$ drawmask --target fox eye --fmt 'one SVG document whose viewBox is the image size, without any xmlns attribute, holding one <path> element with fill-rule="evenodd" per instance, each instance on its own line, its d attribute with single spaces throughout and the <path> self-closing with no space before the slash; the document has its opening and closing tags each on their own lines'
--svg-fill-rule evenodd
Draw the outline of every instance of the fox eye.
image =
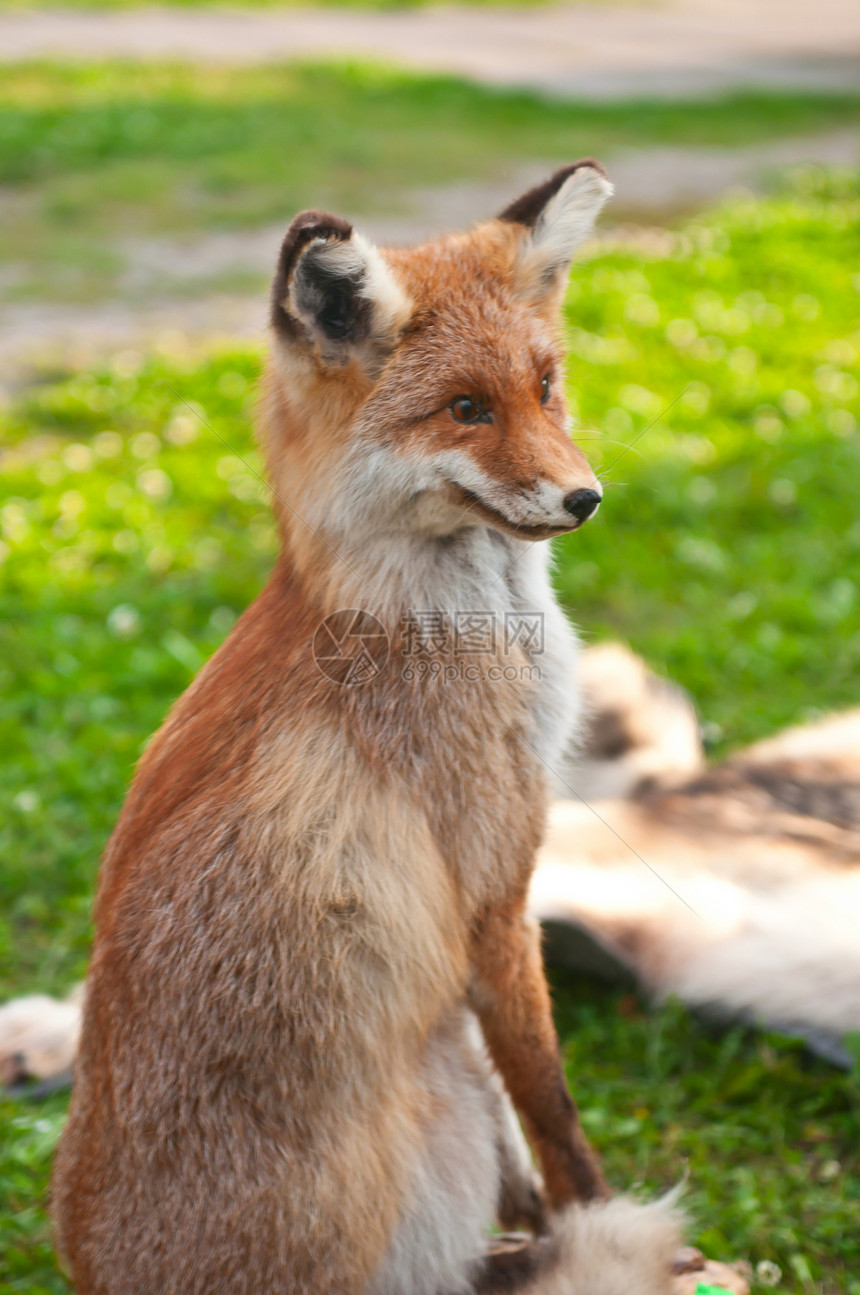
<svg viewBox="0 0 860 1295">
<path fill-rule="evenodd" d="M 471 397 L 461 396 L 452 401 L 449 407 L 455 420 L 464 424 L 477 422 L 483 417 L 484 411 L 479 403 Z"/>
<path fill-rule="evenodd" d="M 540 400 L 541 404 L 545 404 L 550 396 L 551 386 L 550 375 L 545 375 L 542 380 L 540 386 Z"/>
</svg>

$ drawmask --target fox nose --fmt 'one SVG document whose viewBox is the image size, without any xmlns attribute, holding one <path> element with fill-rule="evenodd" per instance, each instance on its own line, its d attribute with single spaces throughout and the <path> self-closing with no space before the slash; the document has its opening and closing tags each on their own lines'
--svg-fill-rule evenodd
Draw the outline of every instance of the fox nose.
<svg viewBox="0 0 860 1295">
<path fill-rule="evenodd" d="M 588 520 L 596 511 L 600 504 L 602 496 L 599 492 L 593 489 L 586 489 L 580 488 L 569 493 L 563 500 L 563 507 L 568 512 L 581 524 Z"/>
</svg>

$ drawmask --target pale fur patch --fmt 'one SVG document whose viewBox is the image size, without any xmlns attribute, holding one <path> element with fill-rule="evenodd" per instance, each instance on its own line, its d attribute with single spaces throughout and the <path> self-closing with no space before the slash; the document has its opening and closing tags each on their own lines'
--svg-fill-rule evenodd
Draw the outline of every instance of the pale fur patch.
<svg viewBox="0 0 860 1295">
<path fill-rule="evenodd" d="M 410 454 L 387 445 L 367 444 L 359 432 L 354 435 L 350 450 L 338 472 L 335 487 L 314 511 L 304 510 L 313 526 L 330 529 L 339 546 L 361 536 L 361 548 L 381 535 L 389 545 L 394 534 L 417 533 L 424 544 L 433 535 L 450 536 L 453 531 L 474 523 L 465 507 L 448 499 L 445 489 L 451 482 L 469 491 L 514 525 L 560 529 L 568 527 L 572 520 L 563 503 L 567 493 L 576 488 L 602 490 L 590 469 L 583 469 L 579 480 L 569 480 L 564 487 L 540 478 L 527 490 L 486 474 L 466 449 L 446 449 L 433 454 Z"/>
<path fill-rule="evenodd" d="M 396 279 L 392 271 L 377 248 L 360 234 L 353 233 L 351 244 L 362 259 L 365 273 L 363 294 L 374 304 L 374 322 L 381 335 L 388 336 L 399 333 L 408 321 L 413 308 L 413 303 Z"/>
<path fill-rule="evenodd" d="M 753 835 L 717 839 L 706 833 L 696 840 L 688 833 L 653 823 L 643 808 L 618 801 L 600 801 L 598 817 L 587 805 L 558 801 L 552 806 L 548 833 L 530 889 L 530 911 L 542 920 L 583 925 L 635 966 L 638 973 L 660 998 L 675 994 L 687 1003 L 775 1027 L 828 1030 L 837 1035 L 860 1029 L 860 876 L 853 870 L 823 868 L 804 842 L 776 841 Z M 625 941 L 631 930 L 636 932 L 635 953 L 628 952 Z M 648 867 L 630 852 L 636 850 Z"/>
<path fill-rule="evenodd" d="M 682 1240 L 682 1217 L 676 1206 L 677 1192 L 672 1192 L 660 1200 L 642 1205 L 623 1195 L 606 1202 L 571 1206 L 554 1221 L 553 1234 L 557 1250 L 557 1261 L 528 1288 L 528 1295 L 666 1295 L 670 1287 L 672 1262 Z"/>
<path fill-rule="evenodd" d="M 600 210 L 615 191 L 611 183 L 596 167 L 585 166 L 577 168 L 545 206 L 531 234 L 522 249 L 517 270 L 517 280 L 520 293 L 527 298 L 537 299 L 553 286 L 558 275 L 568 267 L 576 250 L 590 234 Z"/>
<path fill-rule="evenodd" d="M 850 762 L 852 776 L 856 778 L 860 761 L 860 708 L 824 717 L 813 723 L 797 726 L 755 744 L 743 752 L 744 763 L 765 763 L 781 761 L 817 760 L 836 765 L 846 761 Z"/>
<path fill-rule="evenodd" d="M 739 1015 L 791 1029 L 816 1027 L 838 1034 L 860 1030 L 860 953 L 857 933 L 860 928 L 860 875 L 835 873 L 785 886 L 772 895 L 744 894 L 741 918 L 729 941 L 707 941 L 693 952 L 686 964 L 675 969 L 673 990 L 687 1001 L 707 1007 L 716 1004 L 733 1009 Z"/>
<path fill-rule="evenodd" d="M 463 529 L 456 544 L 429 544 L 426 536 L 404 530 L 394 538 L 385 535 L 375 539 L 359 530 L 352 538 L 338 535 L 338 547 L 347 561 L 333 569 L 333 584 L 327 594 L 331 607 L 368 607 L 393 629 L 403 611 L 438 610 L 452 619 L 459 613 L 475 612 L 491 614 L 500 628 L 506 624 L 506 618 L 521 613 L 541 619 L 542 641 L 531 662 L 535 668 L 529 704 L 535 720 L 530 742 L 537 758 L 545 762 L 548 774 L 559 766 L 561 754 L 580 718 L 579 690 L 571 686 L 578 652 L 577 636 L 555 598 L 549 574 L 552 552 L 549 544 L 524 542 L 478 526 Z M 346 504 L 342 516 L 359 516 Z M 511 655 L 506 663 L 519 662 L 521 658 Z"/>
<path fill-rule="evenodd" d="M 343 349 L 343 344 L 320 336 L 315 316 L 303 300 L 302 285 L 302 264 L 312 261 L 334 278 L 349 279 L 355 281 L 357 294 L 371 304 L 369 336 L 358 349 L 392 346 L 410 317 L 413 303 L 400 285 L 378 249 L 360 234 L 354 232 L 348 240 L 315 238 L 302 252 L 291 278 L 287 295 L 281 304 L 295 318 L 299 319 L 320 344 L 324 359 Z"/>
<path fill-rule="evenodd" d="M 400 1222 L 383 1261 L 365 1295 L 438 1295 L 466 1295 L 471 1289 L 469 1275 L 475 1256 L 481 1252 L 492 1221 L 500 1189 L 500 1105 L 479 1026 L 470 1012 L 462 1011 L 429 1038 L 421 1063 L 418 1081 L 426 1100 L 420 1156 L 416 1156 Z"/>
<path fill-rule="evenodd" d="M 564 499 L 573 488 L 592 489 L 602 494 L 602 487 L 589 468 L 583 472 L 581 482 L 567 481 L 564 486 L 538 478 L 530 488 L 524 489 L 504 479 L 495 478 L 482 470 L 467 449 L 452 449 L 432 456 L 431 461 L 440 480 L 452 481 L 468 490 L 514 524 L 533 527 L 562 528 L 570 524 L 570 515 L 564 507 Z"/>
<path fill-rule="evenodd" d="M 66 1001 L 59 1001 L 44 995 L 32 995 L 8 1002 L 0 1008 L 0 1076 L 8 1081 L 17 1079 L 19 1073 L 42 1080 L 53 1078 L 72 1066 L 80 1036 L 82 987 L 77 987 Z"/>
<path fill-rule="evenodd" d="M 585 726 L 578 731 L 556 776 L 555 791 L 560 798 L 570 797 L 572 791 L 586 801 L 630 796 L 644 782 L 666 786 L 699 773 L 705 764 L 697 711 L 688 696 L 678 687 L 653 673 L 627 646 L 611 642 L 590 647 L 581 658 L 578 683 L 584 697 Z"/>
</svg>

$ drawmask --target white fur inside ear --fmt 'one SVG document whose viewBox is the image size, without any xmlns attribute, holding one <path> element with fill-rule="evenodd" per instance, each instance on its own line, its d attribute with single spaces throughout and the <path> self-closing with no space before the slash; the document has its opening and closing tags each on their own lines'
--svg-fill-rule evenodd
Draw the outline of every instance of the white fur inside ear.
<svg viewBox="0 0 860 1295">
<path fill-rule="evenodd" d="M 374 324 L 382 334 L 398 333 L 407 323 L 412 310 L 412 302 L 399 284 L 377 248 L 360 234 L 354 234 L 351 241 L 356 250 L 363 259 L 365 274 L 363 293 L 374 305 Z"/>
<path fill-rule="evenodd" d="M 371 304 L 369 341 L 382 344 L 394 340 L 408 321 L 412 307 L 411 301 L 399 284 L 377 248 L 361 235 L 354 232 L 350 238 L 342 240 L 317 238 L 303 251 L 291 279 L 287 298 L 281 303 L 286 310 L 314 331 L 315 319 L 311 305 L 314 296 L 303 289 L 302 262 L 311 262 L 333 279 L 351 280 L 356 286 L 357 295 Z"/>
<path fill-rule="evenodd" d="M 670 1287 L 673 1260 L 682 1240 L 682 1216 L 676 1207 L 677 1189 L 659 1200 L 644 1205 L 622 1195 L 605 1202 L 570 1206 L 553 1221 L 552 1230 L 557 1256 L 551 1270 L 537 1280 L 529 1295 L 667 1295 Z"/>
<path fill-rule="evenodd" d="M 608 179 L 593 166 L 582 166 L 577 168 L 545 206 L 520 256 L 519 273 L 521 289 L 525 294 L 545 292 L 559 274 L 566 271 L 577 249 L 591 233 L 598 214 L 614 190 Z"/>
</svg>

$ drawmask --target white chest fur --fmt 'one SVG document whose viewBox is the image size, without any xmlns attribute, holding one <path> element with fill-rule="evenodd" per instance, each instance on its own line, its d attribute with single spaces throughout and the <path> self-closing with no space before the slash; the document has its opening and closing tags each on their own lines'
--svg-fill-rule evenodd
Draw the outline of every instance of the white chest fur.
<svg viewBox="0 0 860 1295">
<path fill-rule="evenodd" d="M 534 694 L 535 753 L 547 765 L 547 773 L 553 779 L 558 779 L 562 753 L 579 721 L 580 699 L 575 680 L 575 667 L 579 646 L 575 631 L 557 603 L 549 578 L 551 551 L 548 542 L 525 545 L 513 540 L 502 541 L 513 553 L 504 578 L 510 591 L 509 596 L 514 607 L 540 616 L 543 630 L 541 652 L 534 658 L 538 671 L 538 685 Z"/>
<path fill-rule="evenodd" d="M 380 544 L 369 543 L 360 554 L 362 586 L 352 590 L 353 606 L 366 606 L 392 627 L 405 617 L 414 617 L 420 628 L 423 618 L 439 615 L 449 627 L 465 624 L 472 615 L 492 624 L 503 670 L 526 658 L 531 684 L 528 693 L 533 726 L 529 741 L 551 780 L 558 777 L 562 753 L 577 722 L 580 708 L 574 673 L 579 640 L 558 604 L 548 578 L 551 555 L 549 543 L 524 543 L 485 527 L 475 525 L 443 538 L 405 532 Z M 505 657 L 509 637 L 520 650 Z"/>
</svg>

